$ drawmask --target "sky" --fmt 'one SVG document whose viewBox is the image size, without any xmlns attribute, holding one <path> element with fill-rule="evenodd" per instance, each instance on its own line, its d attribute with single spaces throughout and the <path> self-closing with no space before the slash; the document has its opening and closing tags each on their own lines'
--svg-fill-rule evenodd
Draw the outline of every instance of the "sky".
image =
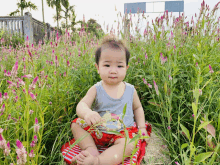
<svg viewBox="0 0 220 165">
<path fill-rule="evenodd" d="M 147 3 L 146 10 L 149 12 L 153 12 L 153 10 L 156 12 L 164 12 L 165 4 L 166 3 L 157 1 L 165 1 L 163 0 L 107 0 L 69 0 L 70 5 L 75 5 L 74 9 L 76 13 L 76 21 L 83 19 L 83 15 L 85 15 L 85 20 L 87 21 L 91 18 L 95 19 L 101 25 L 103 30 L 106 32 L 106 26 L 109 25 L 109 30 L 113 25 L 113 28 L 117 30 L 118 19 L 121 23 L 122 18 L 118 14 L 120 11 L 123 17 L 124 13 L 124 3 L 150 2 L 155 2 L 153 3 Z M 191 20 L 195 13 L 199 14 L 199 9 L 203 0 L 184 0 L 184 12 L 187 17 Z M 8 16 L 10 12 L 17 10 L 17 5 L 16 5 L 19 0 L 0 0 L 0 16 Z M 48 7 L 46 0 L 44 0 L 44 12 L 45 22 L 50 24 L 52 26 L 56 26 L 56 21 L 55 23 L 52 17 L 56 14 L 55 8 Z M 32 2 L 38 7 L 38 11 L 30 10 L 25 10 L 24 13 L 28 11 L 32 13 L 32 17 L 40 21 L 43 21 L 42 12 L 42 0 L 26 0 Z M 151 23 L 153 18 L 154 19 L 157 17 L 162 15 L 164 13 L 145 13 L 147 20 L 141 21 L 139 26 L 142 32 L 144 30 L 148 21 Z M 211 10 L 213 9 L 214 5 L 218 3 L 220 0 L 206 0 L 205 2 L 209 5 Z M 137 14 L 133 14 L 132 17 L 133 21 L 137 23 Z M 180 14 L 176 12 L 172 14 L 177 17 Z M 217 15 L 220 16 L 220 8 L 217 13 Z M 174 0 L 168 0 L 171 1 L 176 1 Z M 153 8 L 154 5 L 154 9 Z"/>
</svg>

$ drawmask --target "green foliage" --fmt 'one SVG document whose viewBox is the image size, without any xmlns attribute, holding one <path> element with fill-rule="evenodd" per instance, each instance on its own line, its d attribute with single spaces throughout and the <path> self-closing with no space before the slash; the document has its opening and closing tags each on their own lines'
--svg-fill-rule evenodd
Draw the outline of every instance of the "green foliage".
<svg viewBox="0 0 220 165">
<path fill-rule="evenodd" d="M 17 48 L 15 47 L 19 46 L 19 44 L 22 45 L 24 44 L 24 37 L 19 33 L 17 33 L 11 34 L 6 31 L 2 30 L 0 30 L 0 40 L 3 42 L 0 42 L 0 47 L 4 46 L 5 47 L 9 48 L 10 44 L 13 48 Z"/>
<path fill-rule="evenodd" d="M 180 16 L 172 27 L 169 20 L 164 20 L 167 25 L 173 28 L 164 31 L 156 19 L 153 28 L 147 27 L 148 33 L 144 38 L 140 39 L 141 34 L 136 30 L 136 37 L 130 37 L 127 43 L 131 56 L 125 81 L 135 86 L 144 110 L 146 120 L 163 130 L 163 138 L 167 143 L 172 161 L 181 164 L 218 164 L 220 157 L 219 149 L 220 119 L 220 68 L 219 49 L 220 45 L 217 33 L 207 33 L 204 29 L 210 30 L 208 24 L 210 22 L 213 30 L 217 31 L 217 23 L 212 15 L 206 18 L 204 10 L 196 23 L 197 29 L 193 29 L 194 37 L 181 31 L 187 26 Z M 0 50 L 0 91 L 3 97 L 6 92 L 10 98 L 3 98 L 0 104 L 1 111 L 0 122 L 4 139 L 11 144 L 11 151 L 9 156 L 4 156 L 0 148 L 0 164 L 8 164 L 16 162 L 16 139 L 20 140 L 29 154 L 33 148 L 35 154 L 34 158 L 27 156 L 27 164 L 53 164 L 58 163 L 62 164 L 63 158 L 60 152 L 61 146 L 72 139 L 72 134 L 70 128 L 71 121 L 76 118 L 76 107 L 78 103 L 85 95 L 90 87 L 101 80 L 94 66 L 95 62 L 94 56 L 96 45 L 104 35 L 98 30 L 91 34 L 93 23 L 97 27 L 95 21 L 90 20 L 86 23 L 81 22 L 85 31 L 80 35 L 73 33 L 68 37 L 67 32 L 57 41 L 56 34 L 52 34 L 56 40 L 47 41 L 45 45 L 29 47 L 23 44 L 23 50 L 7 49 Z M 38 141 L 34 147 L 29 147 L 34 135 L 38 136 Z M 34 130 L 36 117 L 40 128 L 38 134 Z M 132 141 L 136 141 L 141 135 L 136 135 Z M 25 75 L 33 75 L 30 78 L 21 77 Z M 8 34 L 0 31 L 1 37 Z M 21 83 L 18 78 L 22 79 L 25 84 Z M 91 29 L 90 34 L 88 33 L 91 23 Z M 5 40 L 10 39 L 7 43 L 11 41 L 9 36 Z M 6 109 L 2 109 L 4 103 Z"/>
</svg>

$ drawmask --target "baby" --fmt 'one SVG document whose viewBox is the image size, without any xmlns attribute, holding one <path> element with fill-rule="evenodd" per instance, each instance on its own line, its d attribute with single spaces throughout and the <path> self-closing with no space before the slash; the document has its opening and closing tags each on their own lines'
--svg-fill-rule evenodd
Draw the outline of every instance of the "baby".
<svg viewBox="0 0 220 165">
<path fill-rule="evenodd" d="M 111 118 L 118 119 L 122 119 L 123 109 L 126 103 L 127 104 L 126 113 L 123 119 L 123 121 L 129 134 L 129 139 L 126 146 L 125 155 L 130 156 L 135 147 L 134 142 L 130 143 L 128 142 L 138 133 L 139 129 L 143 135 L 150 135 L 151 131 L 150 125 L 145 121 L 145 117 L 143 109 L 136 90 L 133 85 L 130 84 L 123 81 L 126 75 L 127 69 L 129 68 L 128 63 L 130 57 L 130 53 L 121 40 L 117 40 L 114 36 L 106 36 L 104 39 L 100 47 L 96 49 L 95 57 L 96 63 L 95 65 L 102 80 L 91 87 L 85 96 L 78 104 L 76 108 L 76 113 L 79 117 L 72 121 L 71 128 L 75 141 L 85 135 L 89 135 L 78 143 L 78 144 L 83 151 L 73 158 L 72 162 L 76 161 L 80 165 L 114 165 L 122 162 L 125 142 L 125 138 L 124 127 L 118 123 L 113 121 L 109 121 L 104 125 L 98 126 L 94 131 L 87 131 L 90 127 L 90 126 L 98 123 L 102 121 L 102 117 L 108 112 Z M 100 154 L 96 145 L 109 146 L 105 151 Z M 121 133 L 121 135 L 112 134 L 107 131 L 109 130 L 113 130 Z M 91 106 L 95 100 L 95 107 L 91 111 Z M 148 144 L 149 138 L 144 139 Z"/>
</svg>

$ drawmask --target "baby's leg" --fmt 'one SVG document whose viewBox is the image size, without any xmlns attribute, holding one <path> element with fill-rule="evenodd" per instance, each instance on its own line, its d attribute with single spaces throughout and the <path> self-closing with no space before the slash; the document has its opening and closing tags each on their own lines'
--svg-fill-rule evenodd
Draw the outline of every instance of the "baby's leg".
<svg viewBox="0 0 220 165">
<path fill-rule="evenodd" d="M 91 154 L 86 151 L 83 152 L 83 155 L 85 156 L 82 156 L 80 161 L 79 164 L 86 165 L 113 165 L 118 164 L 122 162 L 123 154 L 124 150 L 125 138 L 120 138 L 122 139 L 117 139 L 114 144 L 114 145 L 110 147 L 100 154 L 99 156 L 95 157 L 91 155 Z M 133 142 L 129 144 L 128 145 L 128 141 L 126 147 L 125 151 L 125 155 L 128 156 L 130 156 L 132 152 L 135 147 L 134 144 L 136 142 Z"/>
<path fill-rule="evenodd" d="M 87 135 L 83 140 L 78 143 L 79 147 L 83 150 L 84 150 L 88 151 L 91 155 L 95 156 L 95 157 L 99 155 L 99 153 L 94 141 L 92 137 L 89 132 L 88 132 L 82 128 L 82 127 L 75 123 L 72 123 L 71 125 L 71 129 L 75 140 L 76 140 L 86 135 Z M 74 159 L 73 157 L 72 162 L 76 161 L 75 157 Z M 81 155 L 81 154 L 82 153 L 78 154 Z"/>
</svg>

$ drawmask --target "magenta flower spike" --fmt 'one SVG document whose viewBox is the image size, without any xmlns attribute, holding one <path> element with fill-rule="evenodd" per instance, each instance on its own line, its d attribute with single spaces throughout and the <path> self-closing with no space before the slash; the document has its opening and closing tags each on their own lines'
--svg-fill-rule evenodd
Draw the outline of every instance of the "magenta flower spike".
<svg viewBox="0 0 220 165">
<path fill-rule="evenodd" d="M 147 82 L 143 77 L 144 84 L 147 84 Z"/>
<path fill-rule="evenodd" d="M 31 147 L 33 148 L 35 145 L 35 141 L 32 141 L 30 144 Z"/>
<path fill-rule="evenodd" d="M 29 92 L 30 95 L 33 100 L 37 99 L 36 98 L 36 96 L 31 92 Z"/>
<path fill-rule="evenodd" d="M 9 97 L 7 93 L 4 93 L 4 98 L 5 100 L 9 99 Z"/>
<path fill-rule="evenodd" d="M 38 120 L 36 116 L 35 120 L 35 124 L 38 124 Z"/>
<path fill-rule="evenodd" d="M 28 35 L 27 34 L 26 41 L 29 41 Z"/>
<path fill-rule="evenodd" d="M 32 83 L 33 85 L 37 83 L 36 82 L 38 81 L 38 77 L 39 76 L 35 77 Z"/>
<path fill-rule="evenodd" d="M 3 141 L 3 138 L 1 134 L 0 135 L 0 141 Z"/>
<path fill-rule="evenodd" d="M 169 126 L 166 128 L 169 130 L 172 128 Z"/>
<path fill-rule="evenodd" d="M 16 144 L 19 149 L 22 149 L 23 147 L 22 143 L 17 139 Z"/>
<path fill-rule="evenodd" d="M 152 85 L 148 83 L 149 84 L 147 84 L 149 88 L 152 88 Z"/>
<path fill-rule="evenodd" d="M 9 143 L 8 141 L 7 146 L 10 151 L 10 142 Z"/>
<path fill-rule="evenodd" d="M 157 95 L 159 95 L 158 87 L 155 81 L 153 81 L 154 83 L 154 87 Z"/>
<path fill-rule="evenodd" d="M 211 74 L 215 72 L 213 70 L 210 64 L 209 66 L 210 72 Z"/>
<path fill-rule="evenodd" d="M 70 66 L 70 62 L 68 60 L 67 62 L 67 66 L 69 67 Z"/>
<path fill-rule="evenodd" d="M 38 140 L 36 135 L 34 135 L 34 141 L 37 142 Z"/>
<path fill-rule="evenodd" d="M 145 53 L 145 59 L 148 59 L 147 53 Z"/>
</svg>

